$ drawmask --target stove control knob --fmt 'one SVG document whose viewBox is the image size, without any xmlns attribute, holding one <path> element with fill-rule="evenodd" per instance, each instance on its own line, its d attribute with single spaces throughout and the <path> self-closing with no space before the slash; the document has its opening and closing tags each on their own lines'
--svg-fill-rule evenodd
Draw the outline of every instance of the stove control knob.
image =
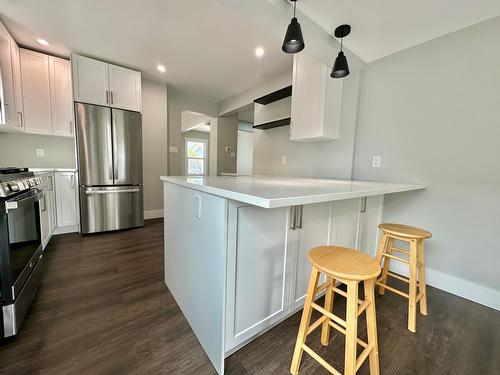
<svg viewBox="0 0 500 375">
<path fill-rule="evenodd" d="M 13 182 L 11 183 L 8 184 L 8 185 L 11 191 L 16 192 L 20 190 L 20 189 L 17 183 Z"/>
</svg>

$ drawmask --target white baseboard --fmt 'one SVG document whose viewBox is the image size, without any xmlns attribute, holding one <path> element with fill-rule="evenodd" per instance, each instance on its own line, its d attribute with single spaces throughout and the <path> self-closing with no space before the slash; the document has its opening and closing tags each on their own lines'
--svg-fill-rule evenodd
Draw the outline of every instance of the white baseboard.
<svg viewBox="0 0 500 375">
<path fill-rule="evenodd" d="M 162 209 L 158 210 L 156 210 L 144 211 L 144 219 L 150 219 L 159 218 L 163 218 L 164 214 L 164 210 Z"/>
<path fill-rule="evenodd" d="M 79 232 L 79 226 L 77 225 L 72 225 L 68 226 L 56 227 L 53 233 L 53 235 L 63 234 Z"/>
<path fill-rule="evenodd" d="M 427 284 L 442 290 L 469 300 L 500 311 L 500 292 L 451 275 L 449 275 L 426 267 L 426 282 Z M 409 271 L 408 265 L 397 262 L 391 262 L 390 270 L 394 272 L 408 277 Z"/>
</svg>

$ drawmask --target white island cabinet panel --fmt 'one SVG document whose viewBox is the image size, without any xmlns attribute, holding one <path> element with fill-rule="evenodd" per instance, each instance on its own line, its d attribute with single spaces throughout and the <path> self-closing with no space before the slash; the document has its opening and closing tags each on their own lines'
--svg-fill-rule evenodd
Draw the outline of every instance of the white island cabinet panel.
<svg viewBox="0 0 500 375">
<path fill-rule="evenodd" d="M 230 203 L 229 222 L 228 258 L 226 332 L 226 353 L 281 319 L 288 314 L 288 272 L 291 247 L 290 243 L 291 235 L 288 224 L 289 208 L 265 209 L 253 206 L 239 206 L 234 202 Z"/>
<path fill-rule="evenodd" d="M 297 237 L 294 249 L 293 262 L 292 299 L 291 304 L 291 309 L 295 310 L 302 307 L 304 303 L 312 267 L 308 259 L 308 253 L 314 247 L 331 244 L 333 215 L 334 211 L 333 207 L 333 203 L 325 203 L 323 204 L 317 204 L 305 205 L 300 208 L 303 212 L 299 216 L 300 221 L 298 230 L 296 230 Z M 323 274 L 321 281 L 325 281 Z"/>
<path fill-rule="evenodd" d="M 165 224 L 165 282 L 218 373 L 223 375 L 224 361 L 224 323 L 227 213 L 227 200 L 222 198 L 171 184 L 164 184 Z"/>
</svg>

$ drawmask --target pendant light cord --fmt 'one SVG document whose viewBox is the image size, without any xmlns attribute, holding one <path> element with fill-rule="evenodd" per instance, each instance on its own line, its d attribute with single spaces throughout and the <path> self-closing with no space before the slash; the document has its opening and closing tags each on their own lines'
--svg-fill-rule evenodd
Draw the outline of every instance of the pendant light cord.
<svg viewBox="0 0 500 375">
<path fill-rule="evenodd" d="M 296 5 L 297 1 L 294 1 L 294 19 L 296 16 Z"/>
<path fill-rule="evenodd" d="M 341 38 L 341 51 L 343 51 L 343 38 Z"/>
</svg>

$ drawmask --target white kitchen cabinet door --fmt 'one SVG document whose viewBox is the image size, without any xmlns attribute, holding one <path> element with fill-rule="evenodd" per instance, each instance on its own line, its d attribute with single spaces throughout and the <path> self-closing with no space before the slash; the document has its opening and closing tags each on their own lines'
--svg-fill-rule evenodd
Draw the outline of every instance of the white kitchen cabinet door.
<svg viewBox="0 0 500 375">
<path fill-rule="evenodd" d="M 312 266 L 308 259 L 308 254 L 310 250 L 318 246 L 332 245 L 333 229 L 333 222 L 334 206 L 332 202 L 326 203 L 302 205 L 302 217 L 297 224 L 302 228 L 298 228 L 294 231 L 296 235 L 293 248 L 292 263 L 291 298 L 291 310 L 302 308 L 305 301 Z M 322 275 L 320 282 L 326 281 L 325 275 Z M 295 209 L 299 210 L 299 206 Z"/>
<path fill-rule="evenodd" d="M 110 98 L 110 103 L 112 107 L 129 110 L 141 112 L 141 72 L 109 64 L 109 76 Z"/>
<path fill-rule="evenodd" d="M 89 58 L 77 55 L 72 55 L 72 68 L 74 100 L 80 102 L 109 106 L 109 91 L 108 68 L 108 64 L 104 62 Z"/>
<path fill-rule="evenodd" d="M 269 327 L 287 315 L 289 311 L 289 285 L 290 253 L 291 249 L 290 236 L 291 232 L 288 227 L 289 208 L 266 209 L 254 206 L 242 206 L 231 204 L 229 214 L 229 237 L 228 241 L 226 323 L 226 354 L 267 327 Z"/>
<path fill-rule="evenodd" d="M 77 225 L 76 196 L 77 198 L 76 191 L 77 186 L 76 181 L 76 177 L 74 172 L 55 172 L 55 179 L 56 202 L 57 216 L 57 227 L 73 226 Z"/>
<path fill-rule="evenodd" d="M 21 71 L 20 63 L 19 48 L 13 39 L 11 39 L 11 55 L 13 78 L 13 84 L 14 92 L 15 106 L 16 124 L 20 131 L 24 131 L 23 104 L 22 88 Z"/>
<path fill-rule="evenodd" d="M 5 117 L 4 121 L 0 121 L 5 126 L 9 128 L 18 128 L 15 104 L 14 86 L 12 65 L 11 48 L 11 38 L 4 26 L 0 22 L 0 71 L 3 90 L 3 102 L 5 110 Z"/>
<path fill-rule="evenodd" d="M 52 125 L 53 135 L 72 137 L 73 135 L 73 122 L 71 84 L 71 71 L 70 62 L 67 60 L 49 56 L 50 88 L 50 93 L 52 117 Z"/>
<path fill-rule="evenodd" d="M 25 132 L 30 133 L 52 135 L 52 120 L 51 113 L 50 92 L 49 73 L 48 56 L 44 54 L 24 49 L 20 49 L 21 74 L 24 111 L 24 118 Z"/>
<path fill-rule="evenodd" d="M 342 94 L 343 80 L 333 79 L 329 76 L 331 68 L 305 53 L 294 54 L 292 90 L 291 130 L 290 139 L 294 141 L 321 141 L 338 139 L 340 130 L 340 114 Z"/>
</svg>

